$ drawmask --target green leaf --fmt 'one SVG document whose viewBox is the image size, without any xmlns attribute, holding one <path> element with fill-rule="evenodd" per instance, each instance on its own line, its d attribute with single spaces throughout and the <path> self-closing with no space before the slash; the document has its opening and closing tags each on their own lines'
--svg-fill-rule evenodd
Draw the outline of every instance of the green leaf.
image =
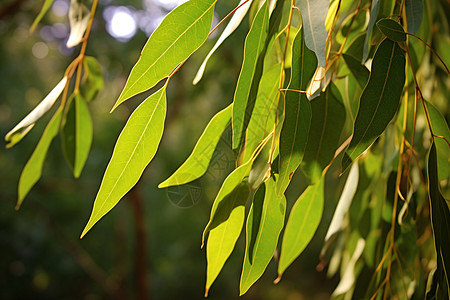
<svg viewBox="0 0 450 300">
<path fill-rule="evenodd" d="M 192 181 L 202 176 L 206 171 L 218 142 L 220 141 L 221 135 L 230 122 L 231 117 L 232 105 L 230 105 L 216 114 L 209 122 L 196 144 L 191 154 L 181 166 L 167 179 L 163 182 L 159 184 L 158 188 L 163 188 L 175 185 L 181 185 Z"/>
<path fill-rule="evenodd" d="M 269 28 L 269 14 L 267 2 L 264 2 L 257 14 L 246 38 L 244 46 L 244 58 L 238 80 L 234 96 L 233 105 L 232 121 L 233 139 L 233 150 L 239 147 L 245 127 L 248 122 L 249 117 L 247 112 L 247 108 L 252 106 L 250 102 L 254 102 L 254 99 L 250 99 L 252 92 L 252 88 L 257 87 L 257 82 L 254 80 L 259 80 L 255 75 L 258 63 L 262 60 L 261 54 L 265 47 L 267 35 Z"/>
<path fill-rule="evenodd" d="M 320 181 L 308 187 L 297 200 L 291 210 L 286 226 L 283 238 L 279 263 L 278 268 L 279 279 L 280 278 L 289 265 L 299 256 L 311 240 L 320 222 L 322 215 L 324 200 L 324 177 L 322 177 Z"/>
<path fill-rule="evenodd" d="M 370 74 L 369 70 L 356 59 L 352 56 L 344 53 L 342 56 L 348 67 L 356 79 L 361 89 L 364 89 L 368 81 Z"/>
<path fill-rule="evenodd" d="M 91 229 L 93 225 L 115 206 L 119 201 L 138 181 L 146 166 L 150 163 L 156 152 L 163 133 L 164 123 L 166 112 L 166 85 L 142 102 L 131 115 L 127 123 L 119 136 L 113 153 L 104 175 L 101 185 L 94 203 L 93 209 L 89 220 L 82 233 L 81 238 Z"/>
<path fill-rule="evenodd" d="M 444 139 L 440 138 L 435 138 L 435 144 L 437 152 L 438 170 L 438 177 L 440 181 L 450 178 L 450 149 L 447 143 Z M 445 137 L 450 142 L 450 131 L 447 122 L 441 114 L 430 102 L 426 101 L 426 105 L 428 112 L 432 129 L 434 134 L 440 136 Z"/>
<path fill-rule="evenodd" d="M 406 16 L 407 24 L 407 30 L 409 33 L 416 34 L 418 31 L 420 27 L 422 21 L 423 15 L 423 4 L 422 0 L 406 0 L 405 3 Z"/>
<path fill-rule="evenodd" d="M 311 123 L 311 128 L 315 129 L 309 131 L 305 152 L 302 164 L 302 170 L 313 183 L 319 180 L 322 176 L 322 172 L 326 166 L 330 163 L 333 158 L 339 142 L 341 133 L 345 122 L 345 107 L 343 106 L 341 96 L 338 89 L 334 84 L 330 83 L 326 91 L 317 98 L 311 101 L 311 108 L 312 112 Z"/>
<path fill-rule="evenodd" d="M 252 0 L 249 1 L 245 0 L 241 0 L 238 5 L 239 9 L 234 13 L 229 22 L 211 50 L 210 51 L 205 58 L 196 75 L 193 81 L 193 84 L 196 85 L 201 79 L 205 71 L 206 65 L 210 58 L 219 47 L 236 29 L 240 24 L 246 15 L 250 7 Z"/>
<path fill-rule="evenodd" d="M 182 4 L 170 12 L 149 38 L 141 53 L 140 58 L 133 68 L 122 92 L 112 110 L 131 97 L 149 89 L 171 73 L 175 67 L 186 59 L 196 50 L 202 45 L 207 38 L 212 22 L 214 11 L 214 6 L 217 0 L 191 0 Z"/>
<path fill-rule="evenodd" d="M 441 194 L 439 188 L 438 171 L 436 147 L 433 141 L 428 157 L 428 184 L 431 218 L 433 232 L 437 258 L 437 268 L 436 272 L 438 277 L 438 283 L 441 289 L 447 286 L 447 293 L 450 294 L 450 239 L 450 212 L 448 204 Z"/>
<path fill-rule="evenodd" d="M 96 98 L 97 94 L 102 90 L 104 84 L 101 66 L 100 65 L 96 58 L 90 56 L 86 56 L 84 60 L 84 68 L 85 74 L 82 83 L 80 87 L 80 91 L 84 99 L 88 103 Z"/>
<path fill-rule="evenodd" d="M 397 42 L 401 42 L 406 41 L 406 34 L 404 31 L 403 27 L 398 23 L 391 19 L 387 19 L 385 18 L 383 19 L 382 19 L 377 22 L 377 26 L 383 34 L 393 41 Z"/>
<path fill-rule="evenodd" d="M 281 68 L 281 64 L 278 64 L 268 70 L 262 75 L 253 111 L 246 131 L 245 142 L 245 146 L 243 156 L 243 160 L 244 162 L 248 160 L 259 143 L 262 140 L 270 133 L 274 126 L 276 112 L 277 110 L 276 101 L 280 80 Z"/>
<path fill-rule="evenodd" d="M 202 246 L 206 236 L 209 233 L 206 252 L 207 258 L 207 275 L 205 291 L 205 298 L 211 286 L 217 277 L 234 248 L 237 240 L 241 232 L 245 216 L 245 204 L 248 198 L 250 190 L 248 183 L 248 176 L 252 166 L 253 160 L 250 160 L 233 171 L 224 181 L 214 201 L 211 211 L 210 219 L 203 233 L 202 242 Z"/>
<path fill-rule="evenodd" d="M 285 101 L 285 117 L 281 132 L 279 145 L 280 157 L 279 164 L 280 176 L 277 185 L 277 192 L 279 196 L 284 192 L 289 184 L 292 175 L 302 161 L 309 131 L 311 116 L 311 107 L 305 93 L 297 91 L 305 91 L 309 82 L 313 75 L 317 66 L 317 60 L 315 54 L 305 46 L 305 42 L 303 36 L 303 30 L 300 30 L 295 38 L 293 46 L 293 57 L 291 73 L 291 80 L 288 89 L 296 91 L 287 91 Z"/>
<path fill-rule="evenodd" d="M 344 155 L 342 162 L 342 173 L 351 163 L 355 159 L 366 150 L 385 129 L 394 116 L 398 108 L 402 91 L 405 81 L 405 55 L 396 42 L 386 39 L 379 45 L 372 63 L 372 71 L 368 82 L 361 96 L 358 113 L 355 121 L 352 139 Z"/>
<path fill-rule="evenodd" d="M 21 140 L 34 126 L 35 122 L 41 118 L 53 105 L 59 97 L 66 85 L 67 81 L 67 77 L 64 77 L 42 101 L 20 122 L 9 132 L 5 135 L 5 141 L 10 143 L 6 144 L 6 148 L 11 148 Z"/>
<path fill-rule="evenodd" d="M 279 197 L 276 193 L 276 183 L 272 176 L 259 188 L 254 197 L 252 206 L 251 206 L 247 221 L 246 234 L 246 244 L 243 267 L 240 283 L 240 295 L 243 295 L 263 273 L 275 252 L 279 236 L 284 224 L 286 205 L 286 200 L 284 196 Z"/>
<path fill-rule="evenodd" d="M 70 48 L 75 46 L 79 44 L 82 40 L 85 32 L 89 23 L 90 17 L 90 9 L 80 0 L 71 0 L 71 3 L 69 11 L 69 16 L 70 32 L 69 37 L 66 43 L 66 47 Z"/>
<path fill-rule="evenodd" d="M 38 15 L 35 19 L 33 23 L 30 28 L 30 32 L 34 32 L 38 24 L 42 19 L 52 5 L 54 1 L 55 0 L 45 0 L 45 1 Z"/>
<path fill-rule="evenodd" d="M 295 0 L 296 5 L 300 10 L 302 17 L 306 46 L 316 54 L 319 66 L 325 67 L 325 49 L 327 36 L 327 32 L 325 28 L 325 22 L 330 1 L 328 0 Z"/>
<path fill-rule="evenodd" d="M 58 133 L 60 125 L 62 113 L 62 109 L 58 109 L 46 127 L 33 153 L 28 161 L 25 166 L 22 172 L 19 180 L 18 189 L 18 201 L 16 206 L 16 210 L 19 209 L 24 199 L 31 189 L 37 182 L 40 178 L 42 174 L 42 170 L 45 159 L 47 153 L 51 143 L 54 138 Z"/>
<path fill-rule="evenodd" d="M 366 33 L 364 44 L 363 55 L 362 60 L 364 63 L 367 59 L 369 54 L 369 47 L 370 39 L 373 27 L 378 16 L 379 8 L 379 0 L 373 0 L 372 3 L 370 17 L 369 22 Z"/>
</svg>

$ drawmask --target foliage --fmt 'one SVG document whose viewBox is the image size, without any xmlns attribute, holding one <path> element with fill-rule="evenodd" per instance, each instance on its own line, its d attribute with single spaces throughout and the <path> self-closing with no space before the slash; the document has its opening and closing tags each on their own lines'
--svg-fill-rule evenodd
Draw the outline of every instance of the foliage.
<svg viewBox="0 0 450 300">
<path fill-rule="evenodd" d="M 207 61 L 222 42 L 236 29 L 247 13 L 250 26 L 243 48 L 243 59 L 232 103 L 212 118 L 185 163 L 158 187 L 162 188 L 189 183 L 205 174 L 221 137 L 231 123 L 231 146 L 235 167 L 223 182 L 212 205 L 210 218 L 203 233 L 207 259 L 206 296 L 233 251 L 245 225 L 246 242 L 239 294 L 245 294 L 264 272 L 272 258 L 278 263 L 278 283 L 286 270 L 301 254 L 310 242 L 323 218 L 327 181 L 338 173 L 343 177 L 350 170 L 320 255 L 321 267 L 328 265 L 328 276 L 339 276 L 340 281 L 333 294 L 335 298 L 426 298 L 447 299 L 450 291 L 448 244 L 450 233 L 449 189 L 450 133 L 446 119 L 448 112 L 448 59 L 440 57 L 430 42 L 448 37 L 449 29 L 444 26 L 434 29 L 438 22 L 446 23 L 445 3 L 424 3 L 420 0 L 392 1 L 326 1 L 263 0 L 240 2 L 233 11 L 235 15 L 202 65 L 194 81 L 198 83 L 204 73 L 208 76 Z M 163 134 L 167 105 L 166 98 L 173 78 L 186 61 L 218 27 L 210 30 L 217 0 L 189 0 L 169 13 L 149 38 L 113 109 L 132 97 L 149 90 L 150 95 L 136 108 L 119 136 L 82 237 L 132 189 L 156 153 Z M 88 104 L 103 86 L 98 61 L 85 55 L 98 1 L 93 0 L 90 12 L 82 1 L 72 1 L 70 47 L 81 43 L 80 53 L 67 68 L 62 80 L 38 106 L 5 137 L 11 147 L 22 139 L 61 96 L 60 104 L 20 177 L 18 207 L 39 179 L 46 154 L 54 136 L 61 134 L 64 154 L 75 176 L 79 176 L 87 158 L 92 139 L 92 126 Z M 287 196 L 294 176 L 305 175 L 308 185 L 293 204 Z M 37 23 L 51 4 L 46 1 Z"/>
</svg>

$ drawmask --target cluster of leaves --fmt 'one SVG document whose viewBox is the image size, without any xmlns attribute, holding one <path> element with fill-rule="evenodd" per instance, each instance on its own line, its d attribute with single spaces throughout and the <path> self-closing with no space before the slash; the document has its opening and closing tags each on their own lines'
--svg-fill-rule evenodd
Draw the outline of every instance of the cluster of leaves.
<svg viewBox="0 0 450 300">
<path fill-rule="evenodd" d="M 409 298 L 426 293 L 431 298 L 448 299 L 450 286 L 449 264 L 450 210 L 445 196 L 449 185 L 450 133 L 445 118 L 439 113 L 449 105 L 436 100 L 439 109 L 425 99 L 420 86 L 446 81 L 449 72 L 445 64 L 428 43 L 441 34 L 448 34 L 448 27 L 436 33 L 432 26 L 436 17 L 446 20 L 439 3 L 423 5 L 421 0 L 387 1 L 295 0 L 241 0 L 227 26 L 200 68 L 194 82 L 201 80 L 209 58 L 248 15 L 251 25 L 244 44 L 244 56 L 232 103 L 212 118 L 186 161 L 166 180 L 160 184 L 160 188 L 189 183 L 205 174 L 221 134 L 231 125 L 236 167 L 225 179 L 214 201 L 209 221 L 203 233 L 207 259 L 206 295 L 232 252 L 245 224 L 246 243 L 239 293 L 244 294 L 263 273 L 273 257 L 278 263 L 278 282 L 285 271 L 309 244 L 322 218 L 326 175 L 340 159 L 340 175 L 350 170 L 327 235 L 321 256 L 323 264 L 329 262 L 328 273 L 331 277 L 340 270 L 341 278 L 333 296 L 374 298 L 389 297 Z M 96 198 L 91 216 L 82 234 L 83 237 L 136 183 L 156 152 L 163 133 L 166 113 L 166 90 L 173 75 L 208 38 L 217 0 L 189 0 L 169 13 L 148 40 L 113 109 L 132 97 L 154 87 L 160 87 L 136 108 L 119 136 Z M 77 0 L 72 2 L 79 14 L 72 14 L 78 32 L 71 41 L 74 45 L 83 42 L 80 54 L 68 68 L 63 79 L 40 105 L 6 136 L 11 146 L 18 142 L 63 93 L 61 105 L 48 125 L 20 180 L 18 206 L 39 178 L 46 152 L 54 136 L 60 131 L 63 138 L 63 150 L 77 177 L 80 173 L 89 151 L 92 129 L 86 104 L 101 87 L 101 75 L 96 60 L 84 56 L 97 1 L 94 0 L 89 17 L 83 18 L 85 10 Z M 295 172 L 302 172 L 310 183 L 287 213 L 285 193 Z M 446 90 L 433 89 L 428 98 L 443 98 Z M 67 97 L 71 79 L 76 70 L 73 96 Z M 423 274 L 430 274 L 427 285 Z"/>
</svg>

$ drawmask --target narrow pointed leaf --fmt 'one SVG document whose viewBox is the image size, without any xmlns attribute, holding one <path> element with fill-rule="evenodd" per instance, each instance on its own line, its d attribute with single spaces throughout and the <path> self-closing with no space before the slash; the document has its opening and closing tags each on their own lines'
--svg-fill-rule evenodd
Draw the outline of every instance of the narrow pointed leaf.
<svg viewBox="0 0 450 300">
<path fill-rule="evenodd" d="M 191 0 L 182 4 L 170 12 L 149 38 L 141 53 L 140 58 L 133 68 L 130 74 L 126 84 L 113 109 L 131 97 L 149 89 L 171 73 L 175 67 L 186 59 L 203 44 L 207 37 L 211 26 L 214 12 L 214 6 L 217 0 Z"/>
<path fill-rule="evenodd" d="M 221 135 L 230 122 L 231 118 L 232 105 L 230 105 L 218 113 L 211 119 L 196 144 L 191 154 L 181 166 L 167 179 L 163 182 L 159 184 L 158 188 L 163 188 L 175 185 L 181 185 L 192 181 L 202 176 L 206 171 L 218 142 L 220 141 Z"/>
<path fill-rule="evenodd" d="M 88 7 L 83 3 L 79 0 L 71 0 L 71 6 L 70 4 L 69 14 L 70 34 L 68 39 L 66 45 L 69 48 L 73 47 L 77 45 L 81 42 L 88 25 L 90 17 L 90 11 Z"/>
<path fill-rule="evenodd" d="M 232 252 L 239 237 L 241 232 L 245 217 L 245 204 L 248 198 L 250 189 L 247 179 L 252 165 L 252 160 L 236 169 L 226 178 L 221 187 L 211 209 L 211 217 L 204 231 L 202 245 L 207 233 L 208 237 L 206 253 L 207 257 L 207 274 L 205 292 L 205 298 L 211 286 L 217 277 L 226 261 Z"/>
<path fill-rule="evenodd" d="M 249 116 L 247 116 L 247 107 L 252 99 L 250 99 L 252 87 L 254 88 L 256 82 L 254 78 L 258 62 L 261 61 L 260 56 L 264 49 L 269 27 L 269 14 L 267 2 L 265 2 L 256 15 L 245 41 L 244 48 L 244 58 L 238 80 L 234 96 L 233 105 L 232 123 L 233 137 L 233 149 L 238 148 L 241 141 L 245 125 L 248 121 Z"/>
<path fill-rule="evenodd" d="M 83 63 L 84 67 L 85 75 L 82 83 L 80 87 L 80 92 L 85 100 L 88 103 L 96 98 L 97 94 L 102 90 L 104 84 L 101 66 L 100 65 L 96 58 L 90 56 L 86 56 Z"/>
<path fill-rule="evenodd" d="M 19 180 L 18 189 L 18 201 L 15 209 L 19 209 L 24 199 L 28 193 L 40 178 L 42 174 L 42 170 L 45 159 L 47 153 L 51 143 L 54 138 L 58 133 L 62 114 L 62 110 L 58 109 L 46 127 L 33 153 L 28 161 L 25 166 L 22 172 Z"/>
<path fill-rule="evenodd" d="M 312 116 L 311 119 L 311 128 L 315 129 L 309 131 L 305 153 L 302 164 L 302 170 L 313 183 L 319 180 L 322 176 L 322 172 L 326 166 L 330 163 L 333 158 L 338 145 L 345 120 L 345 111 L 339 91 L 335 85 L 331 83 L 327 88 L 328 89 L 317 98 L 311 101 Z"/>
<path fill-rule="evenodd" d="M 405 3 L 406 14 L 407 24 L 407 30 L 409 33 L 416 34 L 418 31 L 420 27 L 422 21 L 423 15 L 423 4 L 422 0 L 406 0 Z"/>
<path fill-rule="evenodd" d="M 450 212 L 449 207 L 439 189 L 438 171 L 436 147 L 433 141 L 428 157 L 428 189 L 429 194 L 431 219 L 437 258 L 437 268 L 436 272 L 438 277 L 438 283 L 442 289 L 447 285 L 447 293 L 450 294 L 450 239 Z"/>
<path fill-rule="evenodd" d="M 81 236 L 82 238 L 92 227 L 99 220 L 116 205 L 119 201 L 138 181 L 146 166 L 150 163 L 156 152 L 163 133 L 164 123 L 166 112 L 166 86 L 165 86 L 142 102 L 131 115 L 127 123 L 119 136 L 113 153 L 104 175 L 101 185 L 94 203 L 93 209 L 89 220 Z"/>
<path fill-rule="evenodd" d="M 303 35 L 303 30 L 299 30 L 293 44 L 293 51 L 291 75 L 291 80 L 288 88 L 295 91 L 287 91 L 285 99 L 285 117 L 281 132 L 279 145 L 280 157 L 279 164 L 280 176 L 277 185 L 277 192 L 279 196 L 284 192 L 289 184 L 292 175 L 302 161 L 309 131 L 311 116 L 311 109 L 309 101 L 304 93 L 299 91 L 305 91 L 317 67 L 317 60 L 315 54 L 306 47 Z"/>
<path fill-rule="evenodd" d="M 367 29 L 364 43 L 363 56 L 362 60 L 364 63 L 367 59 L 369 54 L 369 49 L 370 39 L 373 27 L 374 26 L 378 16 L 379 8 L 379 0 L 373 0 L 370 15 L 369 23 Z"/>
<path fill-rule="evenodd" d="M 302 17 L 306 46 L 316 54 L 319 66 L 325 67 L 325 49 L 327 36 L 327 32 L 325 27 L 325 23 L 328 11 L 330 0 L 296 0 L 296 6 L 299 7 Z"/>
<path fill-rule="evenodd" d="M 38 15 L 34 21 L 30 28 L 30 32 L 34 32 L 34 31 L 39 23 L 45 15 L 49 9 L 52 5 L 54 1 L 55 0 L 45 0 L 45 1 Z"/>
<path fill-rule="evenodd" d="M 348 67 L 356 79 L 361 89 L 364 89 L 368 81 L 370 74 L 369 70 L 363 65 L 357 59 L 350 55 L 344 53 L 342 56 Z"/>
<path fill-rule="evenodd" d="M 311 240 L 320 222 L 322 215 L 324 200 L 324 177 L 322 177 L 320 181 L 308 187 L 298 199 L 292 208 L 284 232 L 278 269 L 279 279 L 287 268 L 302 252 Z"/>
<path fill-rule="evenodd" d="M 201 79 L 204 73 L 207 63 L 210 58 L 214 53 L 220 46 L 236 29 L 240 24 L 244 18 L 248 11 L 251 5 L 252 0 L 246 2 L 246 0 L 241 0 L 238 6 L 243 5 L 234 13 L 229 22 L 220 36 L 213 47 L 205 58 L 196 75 L 193 81 L 194 85 L 198 83 Z"/>
<path fill-rule="evenodd" d="M 387 19 L 386 18 L 382 19 L 377 22 L 377 26 L 383 34 L 393 41 L 400 42 L 406 41 L 406 34 L 404 31 L 403 27 L 398 23 L 391 19 Z"/>
<path fill-rule="evenodd" d="M 277 246 L 280 233 L 284 225 L 286 202 L 284 195 L 280 197 L 276 195 L 276 186 L 274 178 L 271 177 L 260 187 L 255 195 L 247 220 L 246 233 L 246 244 L 243 267 L 240 283 L 240 295 L 243 295 L 264 272 L 266 268 L 273 256 Z"/>
<path fill-rule="evenodd" d="M 351 164 L 351 162 L 355 159 L 371 145 L 375 140 L 385 129 L 394 116 L 398 108 L 400 100 L 400 96 L 405 82 L 405 55 L 396 42 L 385 39 L 379 46 L 375 54 L 372 65 L 372 71 L 368 82 L 361 96 L 359 109 L 355 121 L 352 139 L 344 155 L 342 162 L 342 172 Z"/>
<path fill-rule="evenodd" d="M 42 117 L 53 105 L 56 101 L 64 89 L 66 85 L 67 81 L 67 77 L 64 77 L 46 97 L 18 124 L 9 132 L 5 135 L 5 141 L 9 142 L 6 147 L 9 148 L 13 146 L 21 140 L 31 129 L 36 121 Z"/>
</svg>

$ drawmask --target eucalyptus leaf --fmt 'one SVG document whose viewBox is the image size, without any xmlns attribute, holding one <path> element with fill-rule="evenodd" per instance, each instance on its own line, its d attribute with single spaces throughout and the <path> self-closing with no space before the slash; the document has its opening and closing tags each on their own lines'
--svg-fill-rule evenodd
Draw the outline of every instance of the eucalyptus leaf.
<svg viewBox="0 0 450 300">
<path fill-rule="evenodd" d="M 281 248 L 281 252 L 278 267 L 278 273 L 280 278 L 289 265 L 300 255 L 311 240 L 321 220 L 324 202 L 324 176 L 321 180 L 308 187 L 297 200 L 291 210 L 284 233 Z"/>
<path fill-rule="evenodd" d="M 406 41 L 406 34 L 402 26 L 398 23 L 391 19 L 387 19 L 386 18 L 382 19 L 377 22 L 377 26 L 383 34 L 393 41 L 397 42 L 401 42 Z"/>
<path fill-rule="evenodd" d="M 37 120 L 39 120 L 53 105 L 59 97 L 65 87 L 67 83 L 67 77 L 64 77 L 42 101 L 20 122 L 10 131 L 6 134 L 5 139 L 6 142 L 10 142 L 5 147 L 10 148 L 19 142 L 32 128 Z"/>
<path fill-rule="evenodd" d="M 87 224 L 82 233 L 81 238 L 108 212 L 112 209 L 127 192 L 136 184 L 144 170 L 156 153 L 163 131 L 166 112 L 166 85 L 142 102 L 131 115 L 127 123 L 119 136 L 110 161 L 105 172 L 101 185 L 96 197 L 91 215 Z"/>
<path fill-rule="evenodd" d="M 70 32 L 69 37 L 66 43 L 66 47 L 71 48 L 79 44 L 82 40 L 85 32 L 88 26 L 90 17 L 90 11 L 88 7 L 83 3 L 79 0 L 71 0 L 69 12 L 69 16 Z"/>
<path fill-rule="evenodd" d="M 163 188 L 175 185 L 181 185 L 192 181 L 202 176 L 206 171 L 218 142 L 219 142 L 222 133 L 230 123 L 232 109 L 232 105 L 230 105 L 219 112 L 211 119 L 198 140 L 191 154 L 181 166 L 167 179 L 163 182 L 159 184 L 158 188 Z"/>
<path fill-rule="evenodd" d="M 373 27 L 374 26 L 378 16 L 379 8 L 379 0 L 373 0 L 372 3 L 369 22 L 365 37 L 363 52 L 362 62 L 364 62 L 367 60 L 369 53 L 369 49 L 370 39 Z"/>
<path fill-rule="evenodd" d="M 180 5 L 169 13 L 149 38 L 141 53 L 140 58 L 133 68 L 129 76 L 126 84 L 112 110 L 131 97 L 147 90 L 169 75 L 177 65 L 181 63 L 203 44 L 207 38 L 212 22 L 216 0 L 190 0 Z"/>
<path fill-rule="evenodd" d="M 62 113 L 62 109 L 58 109 L 52 118 L 47 125 L 34 151 L 30 158 L 27 162 L 22 172 L 19 180 L 18 189 L 18 199 L 16 209 L 19 209 L 24 199 L 31 189 L 37 182 L 40 178 L 42 174 L 42 170 L 46 155 L 53 139 L 58 133 L 61 120 Z"/>
<path fill-rule="evenodd" d="M 277 246 L 280 233 L 284 225 L 286 202 L 284 195 L 280 197 L 276 195 L 276 185 L 274 177 L 270 177 L 258 190 L 255 195 L 248 216 L 246 228 L 246 244 L 243 267 L 240 283 L 240 295 L 244 295 L 257 279 L 262 275 L 273 256 Z"/>
<path fill-rule="evenodd" d="M 368 81 L 370 74 L 369 70 L 363 65 L 357 59 L 350 55 L 344 53 L 342 56 L 343 57 L 345 62 L 353 75 L 356 79 L 361 89 L 364 89 Z"/>
<path fill-rule="evenodd" d="M 407 30 L 409 33 L 416 34 L 418 31 L 420 27 L 422 21 L 423 15 L 423 4 L 422 0 L 405 0 L 406 19 L 407 21 Z"/>
<path fill-rule="evenodd" d="M 234 96 L 233 105 L 232 121 L 233 139 L 232 138 L 233 149 L 238 148 L 242 138 L 246 123 L 248 123 L 247 107 L 253 105 L 248 102 L 254 102 L 254 99 L 249 99 L 252 93 L 252 89 L 255 85 L 255 74 L 258 62 L 261 61 L 260 56 L 264 49 L 269 28 L 269 14 L 267 2 L 264 2 L 256 15 L 245 41 L 244 48 L 244 58 L 238 80 Z"/>
<path fill-rule="evenodd" d="M 55 0 L 45 0 L 43 5 L 38 15 L 35 19 L 33 23 L 30 28 L 30 32 L 34 32 L 34 31 L 39 23 L 45 15 L 49 9 L 52 5 L 54 1 Z"/>
<path fill-rule="evenodd" d="M 368 82 L 361 96 L 358 113 L 355 121 L 352 140 L 345 152 L 342 162 L 342 172 L 351 164 L 351 162 L 355 159 L 368 148 L 385 129 L 394 116 L 398 108 L 400 102 L 400 98 L 405 81 L 405 55 L 397 43 L 386 38 L 378 47 L 372 63 L 372 71 Z"/>
<path fill-rule="evenodd" d="M 90 56 L 86 56 L 83 61 L 84 71 L 84 75 L 82 83 L 80 87 L 80 93 L 82 94 L 85 101 L 89 102 L 95 99 L 98 93 L 102 90 L 104 83 L 102 69 L 99 63 L 96 58 Z"/>
<path fill-rule="evenodd" d="M 311 109 L 309 101 L 304 92 L 317 67 L 317 60 L 315 54 L 306 47 L 302 29 L 297 34 L 293 44 L 293 53 L 292 60 L 291 78 L 285 100 L 285 117 L 280 136 L 279 149 L 280 153 L 279 166 L 280 176 L 277 185 L 277 192 L 279 196 L 285 191 L 293 174 L 300 164 L 303 158 L 310 126 L 311 114 Z"/>
</svg>

